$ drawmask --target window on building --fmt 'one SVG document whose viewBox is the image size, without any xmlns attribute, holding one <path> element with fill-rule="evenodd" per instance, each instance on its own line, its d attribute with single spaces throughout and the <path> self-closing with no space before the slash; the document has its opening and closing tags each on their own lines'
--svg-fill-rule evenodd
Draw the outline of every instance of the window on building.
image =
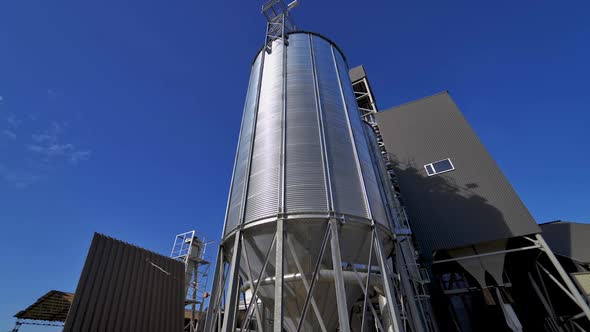
<svg viewBox="0 0 590 332">
<path fill-rule="evenodd" d="M 424 165 L 424 167 L 428 175 L 429 176 L 430 176 L 446 172 L 451 171 L 455 169 L 450 159 L 446 157 L 446 159 L 441 160 L 428 164 Z"/>
<path fill-rule="evenodd" d="M 429 165 L 425 165 L 426 170 L 428 175 L 432 175 L 435 174 L 434 170 L 431 164 L 427 164 Z"/>
</svg>

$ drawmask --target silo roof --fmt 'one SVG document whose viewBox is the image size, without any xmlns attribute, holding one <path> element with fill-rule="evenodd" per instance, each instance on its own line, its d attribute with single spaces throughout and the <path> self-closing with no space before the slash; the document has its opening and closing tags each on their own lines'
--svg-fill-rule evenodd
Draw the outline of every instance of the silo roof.
<svg viewBox="0 0 590 332">
<path fill-rule="evenodd" d="M 293 34 L 308 34 L 317 36 L 329 42 L 341 55 L 344 61 L 347 65 L 348 67 L 348 62 L 346 57 L 344 53 L 336 43 L 330 39 L 323 35 L 315 32 L 302 30 L 295 30 L 297 31 L 292 31 L 287 33 L 288 35 Z M 257 51 L 255 56 L 251 62 L 251 64 L 254 64 L 258 55 L 261 51 L 265 49 L 265 46 L 263 46 Z"/>
</svg>

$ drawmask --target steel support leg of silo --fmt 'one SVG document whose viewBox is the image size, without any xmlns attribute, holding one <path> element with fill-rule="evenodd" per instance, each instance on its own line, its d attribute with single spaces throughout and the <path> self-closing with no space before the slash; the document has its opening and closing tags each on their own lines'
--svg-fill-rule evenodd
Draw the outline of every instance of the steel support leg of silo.
<svg viewBox="0 0 590 332">
<path fill-rule="evenodd" d="M 234 331 L 236 324 L 236 315 L 238 310 L 239 286 L 239 266 L 241 258 L 242 235 L 239 229 L 234 236 L 235 236 L 229 274 L 226 281 L 228 283 L 227 292 L 224 308 L 222 331 Z"/>
<path fill-rule="evenodd" d="M 366 283 L 363 289 L 362 289 L 364 294 L 363 305 L 361 320 L 361 332 L 364 332 L 365 324 L 365 319 L 366 317 L 369 294 L 369 288 L 370 282 L 371 272 L 370 268 L 368 268 L 367 278 Z M 371 266 L 372 259 L 373 253 L 373 245 L 375 240 L 375 236 L 374 232 L 371 232 L 370 240 L 369 253 L 369 257 L 367 263 L 367 267 Z M 372 303 L 371 306 L 372 309 Z"/>
<path fill-rule="evenodd" d="M 313 297 L 313 291 L 318 279 L 318 274 L 325 251 L 330 233 L 331 229 L 331 225 L 332 224 L 328 223 L 326 229 L 322 242 L 321 248 L 317 259 L 315 264 L 310 286 L 308 290 L 302 311 L 301 317 L 298 325 L 297 332 L 300 332 L 302 329 L 306 314 L 308 306 L 310 302 Z"/>
<path fill-rule="evenodd" d="M 338 223 L 336 219 L 330 219 L 331 227 L 330 225 L 331 233 L 331 250 L 333 267 L 334 273 L 336 297 L 340 331 L 345 332 L 350 332 L 348 309 L 346 298 L 346 292 L 344 284 L 344 279 L 342 273 L 342 262 L 339 241 L 339 234 Z"/>
<path fill-rule="evenodd" d="M 361 332 L 364 332 L 367 310 L 367 306 L 370 308 L 377 331 L 382 331 L 384 330 L 380 320 L 372 304 L 367 304 L 370 296 L 369 291 L 369 287 L 371 284 L 371 275 L 372 273 L 370 269 L 367 269 L 367 275 L 366 282 L 364 286 L 357 270 L 354 265 L 351 265 L 358 283 L 364 295 L 363 304 L 362 314 L 361 319 Z M 366 265 L 371 266 L 373 248 L 374 234 L 372 233 L 371 237 L 371 241 L 369 249 L 369 258 Z"/>
<path fill-rule="evenodd" d="M 215 267 L 214 280 L 211 293 L 212 295 L 206 317 L 205 322 L 204 331 L 212 331 L 213 327 L 215 323 L 220 299 L 222 294 L 223 284 L 222 276 L 224 275 L 224 269 L 225 263 L 223 257 L 223 250 L 224 248 L 223 245 L 219 248 Z"/>
<path fill-rule="evenodd" d="M 248 326 L 250 314 L 250 307 L 254 304 L 254 312 L 256 317 L 257 323 L 257 331 L 262 331 L 261 323 L 263 322 L 256 294 L 257 292 L 257 288 L 254 288 L 254 280 L 252 275 L 252 271 L 248 253 L 245 244 L 242 249 L 244 252 L 244 257 L 246 266 L 247 280 L 252 290 L 252 294 L 250 302 L 246 307 L 246 317 L 247 317 L 246 321 L 245 326 Z M 264 265 L 262 272 L 264 272 L 266 265 Z M 273 245 L 271 242 L 271 249 Z M 256 280 L 260 280 L 260 276 L 259 278 Z"/>
<path fill-rule="evenodd" d="M 251 310 L 254 304 L 258 310 L 259 309 L 257 301 L 258 291 L 259 287 L 262 282 L 262 277 L 266 271 L 271 255 L 270 254 L 272 250 L 275 245 L 276 239 L 276 232 L 267 251 L 264 258 L 264 262 L 262 267 L 257 278 L 255 279 L 256 281 L 255 285 L 250 284 L 249 286 L 252 290 L 252 294 L 250 302 L 246 308 L 245 318 L 245 322 L 242 327 L 242 329 L 249 324 L 252 316 Z M 262 319 L 259 319 L 258 323 L 259 325 L 259 330 L 264 330 L 262 326 Z M 245 245 L 243 248 L 246 259 L 248 259 L 248 254 Z"/>
<path fill-rule="evenodd" d="M 281 217 L 277 220 L 276 237 L 275 276 L 274 303 L 274 317 L 273 332 L 282 332 L 283 318 L 283 286 L 284 266 L 283 268 L 284 258 L 283 252 L 284 244 L 284 220 Z"/>
<path fill-rule="evenodd" d="M 570 277 L 559 262 L 550 248 L 545 241 L 541 234 L 536 234 L 535 237 L 538 243 L 541 247 L 541 250 L 544 251 L 565 284 L 569 293 L 573 297 L 572 299 L 582 310 L 587 319 L 590 321 L 590 308 L 588 304 L 581 294 L 576 286 L 572 281 Z"/>
<path fill-rule="evenodd" d="M 301 276 L 305 276 L 305 273 L 302 266 L 295 249 L 291 241 L 290 237 L 286 237 L 286 243 L 297 269 Z M 327 332 L 324 322 L 316 302 L 312 294 L 310 300 L 311 305 L 322 332 Z M 307 278 L 303 277 L 301 279 L 306 291 L 309 295 L 311 292 L 311 287 Z M 300 319 L 303 321 L 303 318 Z"/>
<path fill-rule="evenodd" d="M 398 314 L 397 307 L 397 303 L 394 296 L 394 287 L 390 278 L 390 274 L 387 267 L 387 263 L 380 237 L 376 226 L 373 226 L 373 231 L 375 235 L 376 241 L 374 242 L 377 260 L 380 267 L 383 281 L 383 285 L 386 299 L 387 299 L 387 304 L 386 308 L 389 315 L 390 315 L 393 326 L 393 331 L 401 331 L 401 323 L 400 318 Z"/>
<path fill-rule="evenodd" d="M 551 305 L 551 303 L 546 296 L 541 290 L 537 284 L 531 273 L 529 271 L 528 275 L 530 283 L 534 290 L 544 307 L 548 316 L 550 316 L 545 320 L 549 319 L 551 325 L 555 331 L 559 332 L 563 332 L 563 328 L 559 327 L 558 320 L 554 310 Z"/>
</svg>

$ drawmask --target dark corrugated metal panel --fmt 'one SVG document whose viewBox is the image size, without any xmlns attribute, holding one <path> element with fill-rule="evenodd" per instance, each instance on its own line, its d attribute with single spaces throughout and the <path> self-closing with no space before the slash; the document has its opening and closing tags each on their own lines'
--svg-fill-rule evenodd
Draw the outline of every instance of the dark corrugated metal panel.
<svg viewBox="0 0 590 332">
<path fill-rule="evenodd" d="M 182 331 L 184 315 L 184 265 L 178 261 L 100 234 L 95 233 L 75 294 L 73 302 L 65 324 L 64 331 Z"/>
<path fill-rule="evenodd" d="M 540 225 L 543 232 L 543 236 L 553 252 L 572 259 L 581 263 L 590 263 L 590 224 L 561 221 L 557 221 Z"/>
<path fill-rule="evenodd" d="M 465 119 L 447 92 L 444 92 L 378 113 L 376 117 L 388 152 L 392 154 L 403 198 L 411 220 L 411 224 L 424 254 L 440 249 L 459 247 L 476 243 L 537 233 L 540 229 L 510 184 Z M 449 157 L 456 170 L 432 176 L 428 177 L 423 165 L 441 160 Z"/>
</svg>

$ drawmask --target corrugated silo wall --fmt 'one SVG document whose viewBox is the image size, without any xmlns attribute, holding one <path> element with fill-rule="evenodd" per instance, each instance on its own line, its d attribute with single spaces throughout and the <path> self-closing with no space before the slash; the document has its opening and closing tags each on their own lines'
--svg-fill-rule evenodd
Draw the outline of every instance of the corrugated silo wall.
<svg viewBox="0 0 590 332">
<path fill-rule="evenodd" d="M 366 219 L 370 219 L 387 226 L 388 224 L 376 177 L 348 73 L 347 63 L 339 50 L 331 41 L 314 33 L 298 32 L 289 35 L 289 43 L 285 53 L 278 42 L 270 54 L 260 51 L 252 66 L 229 200 L 225 229 L 226 236 L 239 224 L 275 217 L 281 212 L 292 215 L 303 214 L 327 214 L 331 211 L 344 215 Z"/>
<path fill-rule="evenodd" d="M 64 331 L 152 331 L 156 332 L 167 331 L 183 331 L 184 323 L 184 263 L 172 259 L 103 235 L 95 233 L 76 291 L 72 304 L 65 323 Z"/>
</svg>

